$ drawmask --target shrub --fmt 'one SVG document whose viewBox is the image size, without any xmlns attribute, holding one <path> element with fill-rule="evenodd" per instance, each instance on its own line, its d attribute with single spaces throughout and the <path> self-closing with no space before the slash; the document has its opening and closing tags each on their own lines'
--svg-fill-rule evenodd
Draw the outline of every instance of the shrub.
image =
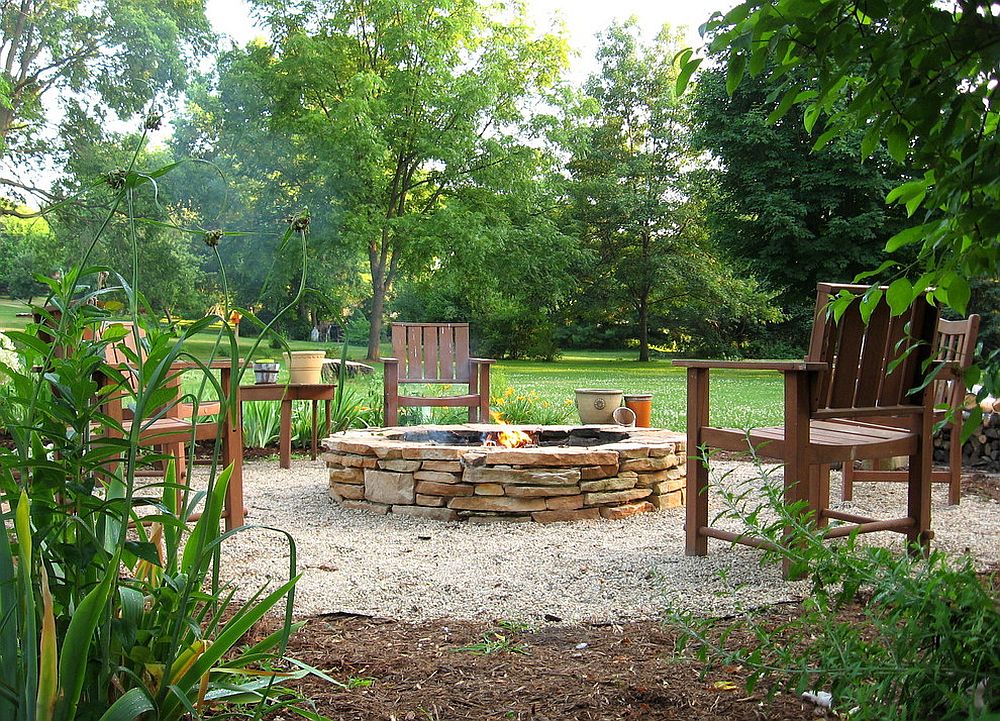
<svg viewBox="0 0 1000 721">
<path fill-rule="evenodd" d="M 980 577 L 969 558 L 954 559 L 935 550 L 927 558 L 857 545 L 855 536 L 841 542 L 829 542 L 810 516 L 802 514 L 803 504 L 784 506 L 781 485 L 759 464 L 759 477 L 746 486 L 723 494 L 726 516 L 742 522 L 742 534 L 772 543 L 762 562 L 787 559 L 794 573 L 805 573 L 812 590 L 792 620 L 779 625 L 754 615 L 722 627 L 723 642 L 739 629 L 750 639 L 731 650 L 712 640 L 717 621 L 677 615 L 674 620 L 697 647 L 700 658 L 744 667 L 748 672 L 748 693 L 761 681 L 800 692 L 814 689 L 832 692 L 834 711 L 855 721 L 983 718 L 1000 710 L 1000 660 L 995 643 L 1000 634 L 997 576 Z M 850 609 L 861 616 L 860 622 L 844 615 Z"/>
<path fill-rule="evenodd" d="M 503 390 L 491 394 L 491 412 L 495 420 L 506 423 L 530 425 L 560 425 L 566 423 L 574 412 L 573 400 L 568 399 L 560 404 L 552 402 L 542 397 L 534 390 L 524 393 L 516 391 L 512 386 L 505 386 Z"/>
</svg>

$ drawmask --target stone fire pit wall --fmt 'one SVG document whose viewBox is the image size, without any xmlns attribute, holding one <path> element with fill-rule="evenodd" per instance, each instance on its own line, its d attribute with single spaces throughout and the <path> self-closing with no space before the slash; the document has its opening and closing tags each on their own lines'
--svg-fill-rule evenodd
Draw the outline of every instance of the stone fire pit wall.
<svg viewBox="0 0 1000 721">
<path fill-rule="evenodd" d="M 624 429 L 620 427 L 515 427 L 542 432 L 542 438 L 566 436 L 567 444 L 514 449 L 408 440 L 421 437 L 434 438 L 463 433 L 466 438 L 499 427 L 469 424 L 460 426 L 411 427 L 347 431 L 325 440 L 330 496 L 344 507 L 448 521 L 492 522 L 497 520 L 550 522 L 605 518 L 617 519 L 640 513 L 682 506 L 685 492 L 685 442 L 682 434 L 654 429 Z M 614 438 L 614 442 L 601 442 L 598 436 Z"/>
</svg>

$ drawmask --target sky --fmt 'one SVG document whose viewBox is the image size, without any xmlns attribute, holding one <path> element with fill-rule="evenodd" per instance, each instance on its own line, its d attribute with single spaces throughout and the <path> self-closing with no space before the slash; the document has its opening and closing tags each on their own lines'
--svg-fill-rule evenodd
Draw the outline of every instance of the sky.
<svg viewBox="0 0 1000 721">
<path fill-rule="evenodd" d="M 736 0 L 525 0 L 529 17 L 540 30 L 550 29 L 554 20 L 561 19 L 567 30 L 571 47 L 581 54 L 572 64 L 571 79 L 581 81 L 597 68 L 593 60 L 596 47 L 595 35 L 616 20 L 624 20 L 633 15 L 637 18 L 647 37 L 651 39 L 666 22 L 674 26 L 688 26 L 687 39 L 689 45 L 699 45 L 697 29 L 716 10 L 725 10 L 735 5 Z M 216 32 L 227 35 L 240 45 L 263 33 L 252 26 L 247 3 L 243 0 L 207 0 L 207 15 Z"/>
</svg>

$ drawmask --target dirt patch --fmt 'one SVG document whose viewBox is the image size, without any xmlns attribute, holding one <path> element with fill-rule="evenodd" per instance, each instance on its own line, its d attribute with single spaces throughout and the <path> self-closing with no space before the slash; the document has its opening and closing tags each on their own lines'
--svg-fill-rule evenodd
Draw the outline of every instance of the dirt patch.
<svg viewBox="0 0 1000 721">
<path fill-rule="evenodd" d="M 975 494 L 991 499 L 995 501 L 1000 501 L 1000 474 L 993 474 L 977 472 L 970 476 L 964 475 L 962 481 L 962 495 Z"/>
<path fill-rule="evenodd" d="M 315 616 L 290 642 L 289 654 L 323 670 L 348 685 L 346 689 L 313 679 L 300 682 L 299 688 L 328 717 L 345 721 L 498 720 L 533 721 L 566 720 L 589 721 L 634 720 L 665 721 L 797 719 L 812 717 L 812 707 L 784 693 L 768 701 L 762 691 L 746 694 L 742 669 L 727 668 L 702 676 L 701 664 L 675 656 L 676 634 L 658 623 L 547 625 L 531 630 L 509 623 L 488 623 L 444 620 L 416 623 L 352 616 Z"/>
</svg>

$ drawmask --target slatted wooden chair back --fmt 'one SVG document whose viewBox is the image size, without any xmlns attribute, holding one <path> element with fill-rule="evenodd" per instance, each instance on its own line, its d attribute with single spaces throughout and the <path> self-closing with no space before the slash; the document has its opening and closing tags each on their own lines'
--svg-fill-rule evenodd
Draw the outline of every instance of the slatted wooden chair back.
<svg viewBox="0 0 1000 721">
<path fill-rule="evenodd" d="M 954 363 L 961 369 L 967 369 L 972 363 L 980 320 L 980 316 L 972 315 L 963 320 L 939 320 L 935 351 L 935 360 Z M 934 382 L 934 406 L 946 405 L 950 408 L 959 408 L 964 400 L 966 389 L 964 380 L 952 378 Z"/>
<path fill-rule="evenodd" d="M 813 329 L 807 361 L 821 361 L 829 364 L 829 370 L 818 379 L 812 403 L 813 409 L 848 409 L 921 404 L 920 396 L 910 392 L 921 384 L 924 362 L 931 353 L 938 313 L 934 307 L 918 298 L 902 315 L 891 317 L 890 308 L 883 295 L 866 325 L 860 313 L 860 300 L 855 300 L 837 323 L 830 311 L 830 300 L 845 289 L 861 296 L 869 286 L 825 283 L 818 286 Z"/>
<path fill-rule="evenodd" d="M 393 323 L 391 330 L 393 357 L 398 358 L 400 362 L 399 382 L 414 383 L 466 383 L 470 380 L 469 323 Z"/>
</svg>

